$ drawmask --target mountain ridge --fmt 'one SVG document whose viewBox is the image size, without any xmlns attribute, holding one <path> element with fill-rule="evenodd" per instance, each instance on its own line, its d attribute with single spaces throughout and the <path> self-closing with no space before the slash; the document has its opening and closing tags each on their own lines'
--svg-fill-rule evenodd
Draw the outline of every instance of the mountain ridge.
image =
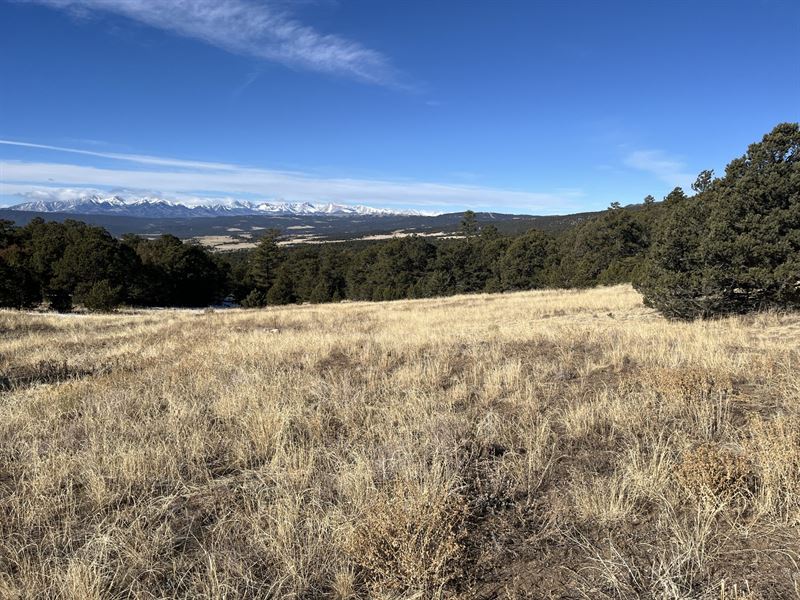
<svg viewBox="0 0 800 600">
<path fill-rule="evenodd" d="M 227 216 L 375 216 L 436 216 L 440 213 L 412 210 L 394 210 L 363 205 L 353 205 L 330 203 L 251 202 L 242 200 L 227 200 L 206 204 L 193 205 L 168 201 L 160 198 L 144 196 L 127 198 L 117 195 L 94 194 L 83 198 L 67 200 L 33 200 L 8 207 L 7 210 L 43 213 L 63 213 L 81 215 L 110 215 L 151 218 L 185 218 Z"/>
</svg>

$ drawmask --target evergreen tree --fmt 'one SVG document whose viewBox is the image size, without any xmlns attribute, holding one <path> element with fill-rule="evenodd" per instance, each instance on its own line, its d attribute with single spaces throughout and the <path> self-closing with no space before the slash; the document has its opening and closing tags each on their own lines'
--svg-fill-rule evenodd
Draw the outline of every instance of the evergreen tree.
<svg viewBox="0 0 800 600">
<path fill-rule="evenodd" d="M 524 290 L 546 286 L 546 276 L 545 269 L 554 258 L 555 244 L 551 236 L 539 231 L 532 230 L 516 238 L 509 246 L 503 257 L 501 266 L 502 270 L 501 280 L 503 289 L 508 290 Z"/>
<path fill-rule="evenodd" d="M 259 308 L 265 306 L 267 303 L 267 299 L 266 294 L 259 289 L 253 288 L 241 302 L 241 305 L 245 308 Z"/>
<path fill-rule="evenodd" d="M 800 128 L 797 123 L 785 123 L 777 126 L 758 143 L 751 145 L 744 156 L 733 161 L 727 166 L 724 177 L 706 186 L 693 198 L 674 192 L 664 201 L 670 210 L 657 229 L 643 279 L 638 286 L 648 304 L 670 317 L 685 319 L 751 311 L 766 308 L 800 308 Z"/>
<path fill-rule="evenodd" d="M 471 210 L 468 210 L 464 212 L 460 225 L 460 233 L 465 237 L 469 238 L 478 234 L 479 226 L 475 212 Z"/>
<path fill-rule="evenodd" d="M 708 191 L 714 183 L 714 174 L 713 170 L 703 170 L 698 176 L 695 181 L 691 186 L 692 190 L 699 194 Z"/>
<path fill-rule="evenodd" d="M 609 284 L 630 282 L 638 270 L 649 244 L 649 232 L 642 215 L 627 210 L 611 208 L 600 215 L 584 222 L 564 234 L 560 241 L 560 260 L 555 284 L 566 287 L 587 287 L 598 283 Z"/>
<path fill-rule="evenodd" d="M 297 297 L 294 290 L 291 274 L 287 268 L 279 268 L 275 275 L 274 282 L 267 293 L 266 298 L 268 305 L 280 305 L 291 304 L 297 302 Z"/>
<path fill-rule="evenodd" d="M 67 242 L 60 257 L 53 266 L 52 278 L 48 286 L 51 295 L 62 310 L 68 307 L 67 298 L 81 304 L 92 304 L 94 309 L 107 310 L 113 308 L 124 300 L 123 286 L 130 278 L 135 267 L 130 255 L 121 248 L 120 243 L 103 229 L 86 225 L 82 223 L 70 224 L 67 230 Z"/>
<path fill-rule="evenodd" d="M 29 266 L 29 259 L 25 249 L 26 239 L 22 231 L 9 221 L 0 220 L 0 307 L 23 308 L 31 307 L 41 301 L 41 288 Z"/>
<path fill-rule="evenodd" d="M 86 287 L 79 292 L 85 307 L 90 310 L 96 312 L 108 312 L 118 307 L 123 299 L 123 289 L 122 285 L 113 285 L 107 278 L 96 282 L 90 285 L 86 284 Z"/>
<path fill-rule="evenodd" d="M 143 303 L 152 306 L 207 306 L 224 297 L 227 284 L 226 264 L 211 255 L 209 251 L 196 244 L 185 243 L 173 235 L 164 235 L 155 240 L 140 240 L 136 246 L 136 253 L 141 261 L 144 276 L 145 288 L 142 292 Z"/>
<path fill-rule="evenodd" d="M 251 255 L 249 267 L 249 274 L 255 287 L 264 292 L 268 291 L 272 286 L 275 280 L 277 270 L 284 258 L 282 250 L 277 243 L 279 232 L 275 230 L 270 230 L 260 239 L 257 246 L 254 250 Z"/>
</svg>

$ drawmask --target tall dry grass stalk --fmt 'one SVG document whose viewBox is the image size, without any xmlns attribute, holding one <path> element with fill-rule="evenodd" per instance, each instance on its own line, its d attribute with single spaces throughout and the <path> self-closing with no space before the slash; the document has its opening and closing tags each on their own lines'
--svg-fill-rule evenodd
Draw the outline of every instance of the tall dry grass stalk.
<svg viewBox="0 0 800 600">
<path fill-rule="evenodd" d="M 800 598 L 800 316 L 773 314 L 694 323 L 669 323 L 647 309 L 629 286 L 584 291 L 551 291 L 372 304 L 361 303 L 215 312 L 169 311 L 73 317 L 0 312 L 0 597 L 5 598 L 677 598 Z"/>
</svg>

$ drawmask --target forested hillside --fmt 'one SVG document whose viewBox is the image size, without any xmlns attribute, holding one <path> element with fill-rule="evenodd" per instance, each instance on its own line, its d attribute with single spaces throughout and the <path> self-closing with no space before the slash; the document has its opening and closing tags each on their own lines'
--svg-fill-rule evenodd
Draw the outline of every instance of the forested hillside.
<svg viewBox="0 0 800 600">
<path fill-rule="evenodd" d="M 0 220 L 0 268 L 3 274 L 0 301 L 3 306 L 30 307 L 45 301 L 57 310 L 67 310 L 76 304 L 103 311 L 122 304 L 137 306 L 208 306 L 230 295 L 247 306 L 304 302 L 326 302 L 346 299 L 383 300 L 451 295 L 457 293 L 582 286 L 630 281 L 647 247 L 649 224 L 659 209 L 655 203 L 638 212 L 615 208 L 559 236 L 533 230 L 521 235 L 502 235 L 494 226 L 481 224 L 472 212 L 465 213 L 459 239 L 435 240 L 414 236 L 383 241 L 291 247 L 280 246 L 277 232 L 264 236 L 255 250 L 216 255 L 200 246 L 166 235 L 153 240 L 135 236 L 113 237 L 103 229 L 73 220 L 57 223 L 36 219 L 21 228 Z"/>
<path fill-rule="evenodd" d="M 94 214 L 55 212 L 40 212 L 0 207 L 0 218 L 24 225 L 38 218 L 61 222 L 71 219 L 76 219 L 104 228 L 117 238 L 129 233 L 150 237 L 165 234 L 171 234 L 184 239 L 223 235 L 244 239 L 258 238 L 264 231 L 276 229 L 286 234 L 301 232 L 314 235 L 317 241 L 339 241 L 354 240 L 375 235 L 386 235 L 398 231 L 422 235 L 451 234 L 458 231 L 463 213 L 447 213 L 435 216 L 401 215 L 250 215 L 180 218 L 122 216 L 106 212 Z M 556 234 L 595 216 L 598 212 L 586 212 L 563 215 L 537 216 L 490 212 L 477 212 L 477 217 L 483 223 L 495 225 L 501 233 L 513 235 L 523 233 L 532 228 Z"/>
</svg>

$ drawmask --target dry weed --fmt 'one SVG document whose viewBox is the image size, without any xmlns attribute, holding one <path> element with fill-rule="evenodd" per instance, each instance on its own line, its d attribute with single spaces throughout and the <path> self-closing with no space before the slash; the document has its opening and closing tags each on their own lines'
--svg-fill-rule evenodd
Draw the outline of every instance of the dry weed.
<svg viewBox="0 0 800 600">
<path fill-rule="evenodd" d="M 463 553 L 464 521 L 467 514 L 466 503 L 459 493 L 448 486 L 430 486 L 411 481 L 396 481 L 373 496 L 361 515 L 347 544 L 347 551 L 357 566 L 362 569 L 367 586 L 374 591 L 394 591 L 406 594 L 423 594 L 427 599 L 441 596 L 451 581 L 459 576 L 459 562 Z"/>
<path fill-rule="evenodd" d="M 756 475 L 751 461 L 739 450 L 717 444 L 705 443 L 685 452 L 675 471 L 675 478 L 690 496 L 718 500 L 729 500 L 736 497 L 752 497 L 756 489 Z"/>
</svg>

